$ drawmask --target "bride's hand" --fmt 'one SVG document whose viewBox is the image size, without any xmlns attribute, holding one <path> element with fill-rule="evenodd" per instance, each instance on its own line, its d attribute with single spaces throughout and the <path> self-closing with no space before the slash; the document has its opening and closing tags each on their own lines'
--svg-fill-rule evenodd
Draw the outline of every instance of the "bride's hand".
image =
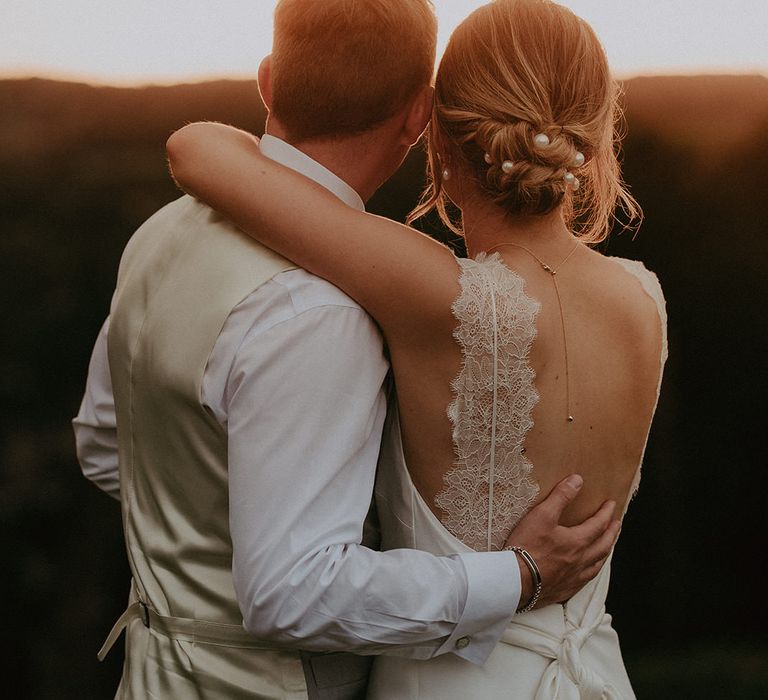
<svg viewBox="0 0 768 700">
<path fill-rule="evenodd" d="M 541 574 L 542 588 L 535 608 L 542 607 L 569 599 L 599 572 L 613 548 L 621 527 L 619 520 L 613 518 L 616 506 L 614 501 L 606 501 L 596 513 L 579 525 L 566 527 L 559 524 L 563 511 L 577 496 L 584 481 L 577 475 L 571 475 L 557 484 L 548 497 L 529 512 L 515 527 L 507 541 L 507 547 L 516 546 L 526 550 L 533 558 Z M 532 598 L 535 592 L 532 574 L 522 557 L 518 555 L 523 586 L 519 607 L 525 607 Z"/>
</svg>

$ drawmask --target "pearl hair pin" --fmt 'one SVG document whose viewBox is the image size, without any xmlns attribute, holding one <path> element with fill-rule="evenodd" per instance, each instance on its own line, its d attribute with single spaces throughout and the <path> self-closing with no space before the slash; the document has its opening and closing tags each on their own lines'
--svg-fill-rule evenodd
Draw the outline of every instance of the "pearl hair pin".
<svg viewBox="0 0 768 700">
<path fill-rule="evenodd" d="M 564 180 L 567 186 L 570 186 L 574 191 L 578 190 L 580 186 L 580 182 L 578 178 L 571 172 L 567 172 L 564 176 Z"/>
<path fill-rule="evenodd" d="M 564 177 L 567 186 L 571 187 L 572 191 L 577 191 L 580 186 L 580 182 L 573 172 L 567 171 Z M 580 168 L 586 163 L 586 159 L 583 153 L 577 151 L 574 157 L 573 164 L 569 167 Z"/>
<path fill-rule="evenodd" d="M 504 160 L 501 166 L 502 171 L 506 174 L 510 174 L 514 168 L 514 162 L 511 160 Z M 492 165 L 493 161 L 492 157 L 487 153 L 484 154 L 484 159 L 487 164 Z"/>
<path fill-rule="evenodd" d="M 552 144 L 548 135 L 542 132 L 535 135 L 533 141 L 536 148 L 541 149 L 545 148 Z M 575 191 L 579 189 L 580 185 L 580 180 L 570 171 L 565 174 L 564 178 L 566 185 L 570 187 Z M 585 155 L 582 152 L 576 151 L 573 162 L 569 167 L 578 168 L 582 167 L 586 161 Z M 502 171 L 506 174 L 512 174 L 515 165 L 513 160 L 504 160 L 501 165 Z M 493 165 L 493 157 L 485 151 L 484 156 L 485 163 L 489 165 Z M 450 172 L 447 168 L 443 170 L 443 179 L 446 180 L 450 178 Z"/>
</svg>

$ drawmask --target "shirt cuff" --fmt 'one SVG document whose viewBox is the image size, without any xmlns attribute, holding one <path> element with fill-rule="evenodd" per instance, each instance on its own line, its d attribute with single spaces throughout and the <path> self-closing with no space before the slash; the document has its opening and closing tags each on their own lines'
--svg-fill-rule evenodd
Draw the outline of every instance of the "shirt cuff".
<svg viewBox="0 0 768 700">
<path fill-rule="evenodd" d="M 464 565 L 467 576 L 467 597 L 463 612 L 453 632 L 436 654 L 452 653 L 478 665 L 482 665 L 489 657 L 518 608 L 521 591 L 521 577 L 516 555 L 512 551 L 467 553 L 457 555 Z"/>
</svg>

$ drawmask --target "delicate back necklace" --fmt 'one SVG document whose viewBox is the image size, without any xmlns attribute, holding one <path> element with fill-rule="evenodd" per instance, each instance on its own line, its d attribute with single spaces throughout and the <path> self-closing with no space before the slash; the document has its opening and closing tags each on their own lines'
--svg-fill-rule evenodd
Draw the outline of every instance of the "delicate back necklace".
<svg viewBox="0 0 768 700">
<path fill-rule="evenodd" d="M 538 256 L 525 246 L 514 243 L 501 243 L 486 250 L 487 255 L 502 247 L 509 246 L 520 248 L 529 254 L 541 266 L 543 270 L 549 274 L 552 280 L 558 304 L 561 324 L 565 361 L 566 393 L 566 418 L 568 423 L 572 423 L 574 419 L 571 411 L 570 383 L 568 350 L 566 330 L 561 297 L 556 275 L 558 270 L 568 261 L 580 245 L 578 240 L 573 247 L 561 262 L 554 268 L 542 261 Z"/>
</svg>

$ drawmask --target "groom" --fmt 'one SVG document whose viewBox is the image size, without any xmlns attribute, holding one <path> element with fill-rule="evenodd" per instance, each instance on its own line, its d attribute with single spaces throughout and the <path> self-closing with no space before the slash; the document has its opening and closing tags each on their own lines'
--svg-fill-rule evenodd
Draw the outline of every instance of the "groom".
<svg viewBox="0 0 768 700">
<path fill-rule="evenodd" d="M 451 652 L 477 664 L 486 660 L 516 610 L 533 595 L 531 575 L 511 551 L 438 557 L 416 550 L 377 552 L 360 544 L 374 480 L 385 406 L 382 388 L 388 369 L 378 329 L 362 309 L 339 290 L 254 243 L 204 205 L 186 196 L 157 212 L 132 238 L 123 254 L 110 316 L 95 345 L 83 404 L 74 425 L 83 473 L 121 500 L 126 547 L 133 576 L 130 604 L 105 643 L 102 658 L 123 629 L 127 629 L 125 664 L 119 698 L 356 698 L 364 695 L 369 657 L 307 651 L 407 654 L 420 659 Z M 428 0 L 281 0 L 276 10 L 274 52 L 260 67 L 259 84 L 270 114 L 261 152 L 315 180 L 357 209 L 396 169 L 429 120 L 436 26 Z M 585 582 L 585 572 L 607 555 L 613 539 L 606 515 L 574 529 L 556 527 L 559 514 L 579 488 L 566 482 L 517 526 L 513 540 L 537 556 L 545 582 L 542 603 L 566 599 Z"/>
</svg>

